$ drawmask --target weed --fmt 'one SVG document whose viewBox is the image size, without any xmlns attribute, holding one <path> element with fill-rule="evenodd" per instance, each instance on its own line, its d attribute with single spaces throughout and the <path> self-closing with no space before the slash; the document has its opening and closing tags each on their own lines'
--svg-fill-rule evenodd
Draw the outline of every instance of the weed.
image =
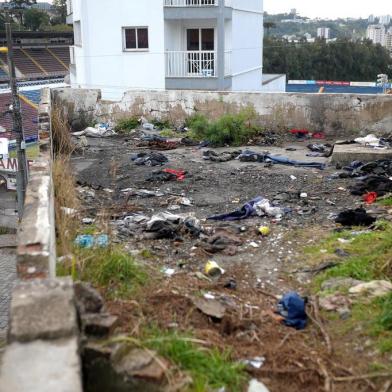
<svg viewBox="0 0 392 392">
<path fill-rule="evenodd" d="M 173 129 L 165 128 L 167 129 L 163 129 L 160 133 L 160 136 L 169 138 L 173 138 L 177 136 L 178 136 L 175 131 L 171 130 Z"/>
<path fill-rule="evenodd" d="M 128 133 L 138 127 L 139 123 L 139 121 L 137 117 L 133 116 L 132 117 L 121 119 L 118 121 L 116 127 L 115 126 L 115 131 L 119 133 Z"/>
<path fill-rule="evenodd" d="M 326 272 L 316 279 L 316 284 L 320 284 L 323 281 L 331 277 L 350 277 L 356 279 L 368 281 L 375 279 L 384 279 L 392 278 L 392 223 L 380 222 L 376 230 L 369 233 L 353 236 L 348 231 L 333 234 L 318 245 L 307 248 L 305 252 L 312 260 L 312 265 L 314 260 L 319 261 L 327 257 L 332 258 L 336 258 L 334 252 L 336 248 L 340 248 L 348 252 L 352 256 L 345 258 L 344 262 Z M 342 244 L 338 241 L 339 237 L 350 241 Z M 326 249 L 326 253 L 321 254 L 319 249 Z"/>
<path fill-rule="evenodd" d="M 192 376 L 193 384 L 190 391 L 199 392 L 218 389 L 224 387 L 232 392 L 241 391 L 247 378 L 244 371 L 244 366 L 238 363 L 233 363 L 230 358 L 230 352 L 226 352 L 222 353 L 215 349 L 208 350 L 197 345 L 191 337 L 186 335 L 181 335 L 176 332 L 167 332 L 156 329 L 151 329 L 144 335 L 144 341 L 147 347 L 156 351 L 162 356 L 169 359 L 183 371 L 188 373 Z"/>
<path fill-rule="evenodd" d="M 191 129 L 197 140 L 206 140 L 217 146 L 226 145 L 240 145 L 247 142 L 253 137 L 263 131 L 256 124 L 257 115 L 253 108 L 245 108 L 237 114 L 227 114 L 215 121 L 209 121 L 203 114 L 196 114 L 187 120 L 186 125 Z"/>
<path fill-rule="evenodd" d="M 392 206 L 392 196 L 385 198 L 380 200 L 379 203 L 380 205 L 390 207 L 388 206 Z"/>
<path fill-rule="evenodd" d="M 155 257 L 155 255 L 151 252 L 152 251 L 148 249 L 144 249 L 140 252 L 140 256 L 146 259 L 154 259 Z"/>
<path fill-rule="evenodd" d="M 150 122 L 154 125 L 154 126 L 160 130 L 168 129 L 172 128 L 171 127 L 170 121 L 166 119 L 167 120 L 161 120 L 155 119 Z"/>
<path fill-rule="evenodd" d="M 384 329 L 392 331 L 392 294 L 390 294 L 384 298 L 382 298 L 382 313 L 379 319 L 380 324 Z"/>
<path fill-rule="evenodd" d="M 77 261 L 77 277 L 82 280 L 90 282 L 97 286 L 101 287 L 107 291 L 108 297 L 117 298 L 130 298 L 135 289 L 143 285 L 147 282 L 147 274 L 139 264 L 137 264 L 134 258 L 126 253 L 120 248 L 108 248 L 104 249 L 79 249 L 75 250 Z"/>
<path fill-rule="evenodd" d="M 72 141 L 71 134 L 71 129 L 65 116 L 63 112 L 59 107 L 55 106 L 51 112 L 52 137 L 53 145 L 53 150 L 56 155 L 68 155 L 72 153 L 74 149 L 74 145 Z"/>
</svg>

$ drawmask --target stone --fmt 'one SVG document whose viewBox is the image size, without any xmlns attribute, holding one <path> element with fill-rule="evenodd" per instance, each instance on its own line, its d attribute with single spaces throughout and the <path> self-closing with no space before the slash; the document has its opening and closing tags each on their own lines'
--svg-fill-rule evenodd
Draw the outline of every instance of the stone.
<svg viewBox="0 0 392 392">
<path fill-rule="evenodd" d="M 123 344 L 116 349 L 113 353 L 111 359 L 114 368 L 116 372 L 130 377 L 134 377 L 159 381 L 163 379 L 170 364 L 165 359 L 158 357 L 157 353 L 153 351 L 145 349 L 134 348 L 126 344 Z"/>
<path fill-rule="evenodd" d="M 371 148 L 357 144 L 349 144 L 343 145 L 335 144 L 331 162 L 333 166 L 334 165 L 338 164 L 344 167 L 354 161 L 359 161 L 364 163 L 384 159 L 392 159 L 392 149 L 377 149 Z"/>
<path fill-rule="evenodd" d="M 77 282 L 74 284 L 76 303 L 79 313 L 100 313 L 104 305 L 104 301 L 102 297 L 98 291 L 92 287 L 92 285 L 87 283 L 81 282 Z"/>
<path fill-rule="evenodd" d="M 82 327 L 85 334 L 90 336 L 101 337 L 106 337 L 110 335 L 113 331 L 117 324 L 118 318 L 107 313 L 96 314 L 95 312 L 90 314 L 81 314 Z"/>
<path fill-rule="evenodd" d="M 328 290 L 332 291 L 335 290 L 344 289 L 348 289 L 353 286 L 364 282 L 352 278 L 338 277 L 336 278 L 332 278 L 322 283 L 321 288 L 323 291 Z"/>
<path fill-rule="evenodd" d="M 361 295 L 365 294 L 374 297 L 381 297 L 386 295 L 392 292 L 392 283 L 388 281 L 382 280 L 374 280 L 376 281 L 367 282 L 355 285 L 349 289 L 349 293 L 356 295 Z"/>
<path fill-rule="evenodd" d="M 71 338 L 52 341 L 45 341 L 39 340 L 27 343 L 21 343 L 15 342 L 7 346 L 2 359 L 2 365 L 0 371 L 0 392 L 27 392 L 82 392 L 81 367 L 78 352 L 78 342 L 76 337 Z"/>
<path fill-rule="evenodd" d="M 62 278 L 60 279 L 36 280 L 18 283 L 13 292 L 10 310 L 10 318 L 9 341 L 28 342 L 38 339 L 47 340 L 57 339 L 74 336 L 78 333 L 76 310 L 74 303 L 74 296 L 73 283 L 71 278 Z"/>
<path fill-rule="evenodd" d="M 261 382 L 255 379 L 252 379 L 250 382 L 248 389 L 248 392 L 269 392 L 269 389 Z"/>
<path fill-rule="evenodd" d="M 349 298 L 346 296 L 339 294 L 333 294 L 319 299 L 319 303 L 321 308 L 327 311 L 336 311 L 340 312 L 341 309 L 347 309 L 351 306 L 351 302 Z"/>
<path fill-rule="evenodd" d="M 197 308 L 203 313 L 208 316 L 218 319 L 222 319 L 224 317 L 226 309 L 220 302 L 214 299 L 198 298 L 193 298 L 192 301 L 194 305 Z"/>
</svg>

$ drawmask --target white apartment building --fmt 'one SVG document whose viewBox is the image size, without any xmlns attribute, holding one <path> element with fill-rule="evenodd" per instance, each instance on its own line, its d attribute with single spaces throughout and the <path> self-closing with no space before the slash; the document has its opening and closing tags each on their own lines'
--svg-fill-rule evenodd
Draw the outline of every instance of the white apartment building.
<svg viewBox="0 0 392 392">
<path fill-rule="evenodd" d="M 319 38 L 326 39 L 330 39 L 330 28 L 324 27 L 322 27 L 317 29 L 317 37 Z"/>
<path fill-rule="evenodd" d="M 389 25 L 391 21 L 391 16 L 389 15 L 384 15 L 379 17 L 379 23 L 383 25 Z"/>
<path fill-rule="evenodd" d="M 71 48 L 71 83 L 73 87 L 92 88 L 101 88 L 103 97 L 109 99 L 119 99 L 125 91 L 132 89 L 182 89 L 234 91 L 260 91 L 266 88 L 273 91 L 285 91 L 285 76 L 270 78 L 270 84 L 262 71 L 263 45 L 263 0 L 68 0 L 68 22 L 74 25 L 75 46 Z"/>
<path fill-rule="evenodd" d="M 385 44 L 385 37 L 386 33 L 384 25 L 380 24 L 378 25 L 369 25 L 367 29 L 367 36 L 366 34 L 367 39 L 371 40 L 374 44 L 380 44 L 384 46 Z"/>
<path fill-rule="evenodd" d="M 392 56 L 392 26 L 387 32 L 385 38 L 385 46 Z"/>
</svg>

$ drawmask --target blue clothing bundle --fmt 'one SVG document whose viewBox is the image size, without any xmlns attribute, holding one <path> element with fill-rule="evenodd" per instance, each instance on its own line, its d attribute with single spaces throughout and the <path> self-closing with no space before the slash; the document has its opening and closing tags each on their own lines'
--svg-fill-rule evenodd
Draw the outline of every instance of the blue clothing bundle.
<svg viewBox="0 0 392 392">
<path fill-rule="evenodd" d="M 278 312 L 281 316 L 285 318 L 284 322 L 287 326 L 295 328 L 299 330 L 304 329 L 307 324 L 307 316 L 305 308 L 306 304 L 304 299 L 295 292 L 290 292 L 285 294 L 278 304 Z"/>
<path fill-rule="evenodd" d="M 258 197 L 248 202 L 240 209 L 233 212 L 215 216 L 209 217 L 208 220 L 225 221 L 233 221 L 245 219 L 256 215 L 256 211 L 254 207 L 254 205 L 264 199 L 262 197 Z"/>
<path fill-rule="evenodd" d="M 326 166 L 324 163 L 318 162 L 312 162 L 300 161 L 292 160 L 286 157 L 278 156 L 267 154 L 262 154 L 249 150 L 245 150 L 238 158 L 239 160 L 247 162 L 251 161 L 258 162 L 263 162 L 270 161 L 274 163 L 300 167 L 315 168 L 315 169 L 324 170 Z"/>
</svg>

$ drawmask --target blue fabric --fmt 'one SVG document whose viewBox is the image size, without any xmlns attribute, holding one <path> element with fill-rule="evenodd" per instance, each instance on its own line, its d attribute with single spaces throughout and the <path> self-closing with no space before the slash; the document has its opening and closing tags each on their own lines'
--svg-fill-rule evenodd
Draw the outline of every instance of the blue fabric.
<svg viewBox="0 0 392 392">
<path fill-rule="evenodd" d="M 317 169 L 324 170 L 326 166 L 324 163 L 316 162 L 312 162 L 300 161 L 292 160 L 286 157 L 258 153 L 250 150 L 246 150 L 237 158 L 241 161 L 260 162 L 264 162 L 268 160 L 272 161 L 274 163 L 300 167 L 316 168 Z"/>
<path fill-rule="evenodd" d="M 295 292 L 290 292 L 285 294 L 281 300 L 278 305 L 278 311 L 285 319 L 284 321 L 285 325 L 296 328 L 296 329 L 300 330 L 305 328 L 307 324 L 307 316 L 305 308 L 305 303 L 304 299 Z"/>
<path fill-rule="evenodd" d="M 87 248 L 87 249 L 95 247 L 99 247 L 103 248 L 108 246 L 109 242 L 109 238 L 107 234 L 104 234 L 100 235 L 95 235 L 97 236 L 89 235 L 78 235 L 75 240 L 75 244 L 80 247 L 83 248 Z"/>
<path fill-rule="evenodd" d="M 258 197 L 248 202 L 240 209 L 233 212 L 220 215 L 214 216 L 207 218 L 208 220 L 227 221 L 233 221 L 245 219 L 255 215 L 256 213 L 255 208 L 254 210 L 254 205 L 259 202 L 263 199 L 262 197 Z"/>
</svg>

